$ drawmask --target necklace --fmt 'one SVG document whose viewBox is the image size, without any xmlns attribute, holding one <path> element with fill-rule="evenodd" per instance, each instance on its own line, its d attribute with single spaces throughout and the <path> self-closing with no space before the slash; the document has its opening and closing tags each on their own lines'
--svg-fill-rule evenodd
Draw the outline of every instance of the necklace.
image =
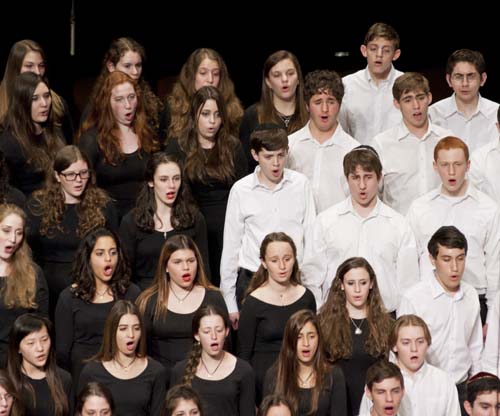
<svg viewBox="0 0 500 416">
<path fill-rule="evenodd" d="M 285 115 L 278 112 L 279 117 L 280 117 L 285 125 L 285 127 L 289 127 L 288 126 L 293 115 Z"/>
<path fill-rule="evenodd" d="M 350 318 L 351 321 L 354 327 L 356 328 L 354 332 L 356 336 L 357 335 L 361 335 L 362 334 L 362 330 L 361 328 L 363 323 L 365 319 L 365 318 L 362 319 L 359 325 L 360 326 L 356 325 L 356 324 L 352 318 Z"/>
<path fill-rule="evenodd" d="M 213 371 L 211 373 L 208 369 L 202 357 L 201 360 L 201 361 L 204 368 L 207 373 L 208 377 L 212 377 L 217 371 L 219 368 L 225 357 L 225 353 L 224 351 L 222 357 L 220 360 Z"/>
<path fill-rule="evenodd" d="M 307 383 L 314 373 L 314 369 L 312 369 L 309 375 L 303 380 L 298 373 L 297 376 L 299 380 L 299 385 L 300 387 L 304 387 L 307 386 Z"/>
<path fill-rule="evenodd" d="M 178 296 L 177 295 L 173 289 L 172 285 L 168 285 L 170 286 L 170 289 L 175 298 L 177 299 L 179 303 L 183 303 L 184 300 L 189 296 L 192 291 L 194 287 L 194 284 L 193 284 L 186 295 L 185 296 L 181 298 Z"/>
<path fill-rule="evenodd" d="M 117 363 L 125 372 L 128 372 L 130 368 L 134 363 L 136 361 L 137 355 L 134 356 L 134 357 L 128 365 L 123 365 L 118 359 L 114 358 L 113 357 L 113 361 Z"/>
<path fill-rule="evenodd" d="M 107 292 L 108 294 L 109 288 L 110 287 L 106 287 L 106 289 L 101 293 L 98 292 L 96 288 L 95 291 L 95 292 L 98 298 L 98 299 L 102 300 L 104 297 Z"/>
</svg>

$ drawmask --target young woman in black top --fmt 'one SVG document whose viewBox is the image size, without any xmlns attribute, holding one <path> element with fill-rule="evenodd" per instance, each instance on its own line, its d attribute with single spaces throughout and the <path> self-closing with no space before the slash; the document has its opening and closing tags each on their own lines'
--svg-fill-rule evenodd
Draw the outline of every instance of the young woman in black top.
<svg viewBox="0 0 500 416">
<path fill-rule="evenodd" d="M 200 398 L 196 392 L 189 385 L 177 385 L 171 388 L 170 388 L 167 394 L 164 412 L 163 411 L 162 416 L 203 416 L 204 414 Z"/>
<path fill-rule="evenodd" d="M 12 381 L 5 370 L 0 370 L 0 416 L 21 416 L 22 403 L 19 395 L 18 394 Z"/>
<path fill-rule="evenodd" d="M 70 371 L 76 383 L 85 360 L 96 354 L 102 342 L 105 321 L 108 314 L 115 302 L 120 299 L 135 300 L 140 292 L 139 288 L 130 282 L 130 269 L 125 259 L 117 236 L 110 230 L 100 228 L 91 232 L 83 239 L 76 256 L 73 272 L 74 283 L 62 291 L 57 304 L 55 320 L 56 330 L 56 342 L 59 364 Z"/>
<path fill-rule="evenodd" d="M 17 205 L 1 204 L 0 209 L 0 369 L 5 367 L 10 328 L 17 317 L 29 311 L 34 311 L 44 314 L 48 314 L 49 298 L 47 284 L 41 270 L 33 261 L 31 257 L 31 252 L 25 238 L 25 226 L 26 220 L 24 212 Z"/>
<path fill-rule="evenodd" d="M 47 279 L 50 295 L 50 308 L 52 317 L 60 292 L 72 283 L 71 268 L 75 259 L 75 253 L 81 240 L 89 231 L 101 227 L 108 227 L 116 230 L 119 225 L 115 208 L 107 194 L 95 186 L 95 175 L 91 168 L 87 156 L 76 147 L 71 145 L 61 148 L 55 156 L 53 164 L 53 174 L 49 176 L 43 188 L 34 192 L 27 202 L 28 226 L 28 239 L 36 260 L 41 266 Z"/>
<path fill-rule="evenodd" d="M 285 328 L 282 346 L 278 359 L 266 374 L 265 387 L 266 393 L 272 392 L 282 394 L 289 399 L 299 416 L 313 415 L 318 416 L 347 416 L 347 401 L 346 386 L 343 371 L 337 366 L 332 366 L 328 360 L 327 351 L 321 332 L 316 314 L 309 310 L 302 310 L 293 314 L 288 321 Z"/>
<path fill-rule="evenodd" d="M 25 410 L 25 416 L 65 416 L 70 414 L 70 402 L 72 395 L 71 387 L 72 383 L 70 374 L 56 365 L 55 351 L 53 347 L 53 335 L 52 326 L 49 320 L 36 314 L 28 313 L 17 318 L 12 327 L 10 335 L 8 359 L 8 372 L 22 398 Z"/>
<path fill-rule="evenodd" d="M 191 385 L 201 398 L 206 416 L 230 415 L 235 416 L 255 416 L 255 381 L 253 371 L 248 363 L 232 355 L 223 348 L 230 329 L 228 314 L 214 305 L 206 305 L 199 309 L 194 316 L 192 328 L 194 343 L 191 353 L 188 359 L 178 363 L 173 369 L 171 379 L 171 385 L 182 383 Z"/>
<path fill-rule="evenodd" d="M 294 410 L 292 405 L 288 399 L 284 396 L 280 394 L 272 394 L 266 396 L 261 403 L 260 408 L 259 406 L 258 416 L 297 416 L 297 414 Z"/>
<path fill-rule="evenodd" d="M 208 253 L 207 236 L 205 219 L 196 206 L 187 185 L 183 179 L 182 168 L 176 156 L 160 152 L 152 155 L 146 165 L 145 179 L 138 197 L 135 208 L 123 217 L 120 227 L 120 236 L 132 268 L 133 281 L 137 283 L 143 290 L 151 285 L 160 253 L 166 239 L 178 234 L 182 234 L 190 236 L 198 246 L 204 262 L 205 270 L 208 269 Z"/>
<path fill-rule="evenodd" d="M 49 85 L 47 81 L 39 75 L 31 72 L 24 72 L 16 77 L 8 109 L 4 119 L 4 130 L 0 137 L 0 149 L 4 154 L 10 174 L 11 185 L 17 188 L 27 196 L 35 190 L 41 188 L 50 171 L 55 153 L 65 144 L 61 132 L 55 122 Z"/>
<path fill-rule="evenodd" d="M 76 412 L 76 416 L 112 416 L 115 410 L 114 400 L 111 393 L 107 387 L 97 382 L 90 382 L 83 386 L 83 387 L 78 395 L 75 408 Z"/>
<path fill-rule="evenodd" d="M 302 309 L 309 309 L 316 313 L 316 305 L 314 297 L 310 290 L 301 285 L 300 274 L 296 257 L 296 247 L 292 239 L 286 233 L 269 233 L 261 243 L 260 251 L 261 265 L 250 282 L 241 311 L 238 334 L 238 353 L 239 357 L 251 363 L 256 375 L 257 404 L 262 400 L 262 388 L 266 372 L 278 356 L 282 343 L 284 328 L 290 316 L 295 312 Z"/>
<path fill-rule="evenodd" d="M 149 125 L 141 96 L 142 92 L 137 82 L 121 71 L 115 71 L 108 74 L 104 80 L 101 88 L 96 97 L 95 105 L 87 120 L 82 125 L 78 142 L 79 147 L 88 155 L 92 166 L 96 173 L 98 186 L 106 190 L 115 201 L 119 218 L 126 214 L 134 205 L 144 178 L 145 165 L 150 155 L 159 149 L 155 134 Z"/>
<path fill-rule="evenodd" d="M 225 303 L 220 291 L 210 284 L 203 269 L 203 262 L 199 251 L 192 238 L 179 234 L 168 239 L 162 248 L 153 284 L 140 295 L 137 302 L 146 322 L 147 328 L 148 347 L 150 355 L 162 363 L 166 368 L 169 374 L 172 367 L 187 356 L 192 344 L 192 322 L 195 312 L 201 307 L 208 304 L 214 304 L 227 311 Z"/>
<path fill-rule="evenodd" d="M 319 311 L 319 320 L 331 357 L 344 371 L 347 385 L 349 410 L 349 415 L 357 415 L 364 390 L 366 371 L 377 360 L 387 356 L 389 351 L 388 338 L 392 325 L 392 320 L 385 308 L 378 287 L 375 273 L 367 260 L 361 257 L 353 257 L 344 261 L 338 268 L 326 301 Z"/>
<path fill-rule="evenodd" d="M 160 416 L 164 406 L 167 381 L 165 377 L 165 371 L 161 364 L 146 356 L 146 343 L 143 331 L 142 319 L 137 307 L 129 301 L 121 300 L 114 305 L 109 314 L 106 321 L 103 340 L 100 350 L 84 368 L 79 379 L 79 390 L 90 381 L 95 381 L 107 386 L 112 393 L 116 408 L 116 413 L 121 416 Z"/>
</svg>

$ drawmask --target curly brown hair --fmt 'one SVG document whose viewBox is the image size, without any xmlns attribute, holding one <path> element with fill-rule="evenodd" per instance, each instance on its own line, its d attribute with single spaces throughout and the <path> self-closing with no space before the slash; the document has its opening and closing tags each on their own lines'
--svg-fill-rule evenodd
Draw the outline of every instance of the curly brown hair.
<svg viewBox="0 0 500 416">
<path fill-rule="evenodd" d="M 66 169 L 72 164 L 78 161 L 84 161 L 87 165 L 91 173 L 91 176 L 82 195 L 78 208 L 78 224 L 77 235 L 81 238 L 91 230 L 100 227 L 104 227 L 106 223 L 106 219 L 104 213 L 104 208 L 111 201 L 106 192 L 96 186 L 96 182 L 95 173 L 91 171 L 91 166 L 86 154 L 82 153 L 76 146 L 70 145 L 64 147 L 58 151 L 54 159 L 53 168 L 54 172 L 59 174 Z M 62 224 L 65 207 L 65 198 L 60 184 L 57 180 L 55 175 L 50 175 L 43 188 L 33 193 L 33 198 L 28 205 L 28 209 L 35 215 L 41 217 L 40 228 L 39 230 L 40 234 L 49 237 L 57 230 L 63 233 L 68 230 L 63 229 Z"/>
<path fill-rule="evenodd" d="M 235 93 L 234 85 L 228 74 L 227 67 L 221 55 L 213 49 L 205 48 L 199 48 L 192 52 L 183 66 L 180 72 L 178 80 L 175 83 L 171 94 L 167 99 L 168 106 L 170 111 L 171 119 L 167 134 L 168 138 L 179 138 L 182 131 L 185 128 L 187 116 L 190 108 L 190 103 L 195 92 L 195 82 L 196 74 L 201 63 L 206 58 L 218 62 L 220 74 L 220 80 L 217 88 L 220 92 L 227 107 L 227 122 L 229 132 L 234 136 L 238 135 L 239 127 L 240 122 L 243 116 L 243 108 L 240 101 Z"/>
<path fill-rule="evenodd" d="M 364 268 L 368 273 L 372 286 L 367 299 L 367 320 L 369 331 L 369 335 L 366 341 L 365 348 L 368 353 L 375 357 L 386 356 L 389 350 L 388 339 L 392 326 L 392 321 L 384 306 L 377 283 L 375 272 L 367 260 L 361 257 L 353 257 L 346 260 L 339 266 L 325 303 L 320 309 L 319 314 L 320 324 L 333 360 L 346 359 L 352 355 L 352 344 L 351 323 L 346 304 L 346 297 L 342 287 L 345 275 L 351 270 L 357 268 Z"/>
</svg>

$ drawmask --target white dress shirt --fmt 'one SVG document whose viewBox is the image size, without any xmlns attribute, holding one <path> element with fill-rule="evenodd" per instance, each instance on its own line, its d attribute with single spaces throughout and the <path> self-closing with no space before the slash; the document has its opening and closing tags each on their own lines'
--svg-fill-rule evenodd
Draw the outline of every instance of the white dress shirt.
<svg viewBox="0 0 500 416">
<path fill-rule="evenodd" d="M 486 322 L 487 322 L 488 326 L 487 334 L 482 357 L 482 370 L 500 376 L 500 301 L 500 293 L 499 293 L 492 307 L 488 309 L 488 314 Z"/>
<path fill-rule="evenodd" d="M 400 405 L 401 414 L 405 416 L 461 416 L 460 407 L 457 388 L 454 382 L 446 372 L 436 367 L 424 362 L 423 366 L 412 376 L 401 369 L 404 381 L 405 392 Z M 360 407 L 360 413 L 369 412 L 372 406 L 372 401 L 367 397 L 365 392 L 363 396 Z"/>
<path fill-rule="evenodd" d="M 459 290 L 454 294 L 447 294 L 434 275 L 418 283 L 403 294 L 397 313 L 398 317 L 405 314 L 415 314 L 422 318 L 428 326 L 432 337 L 432 343 L 427 352 L 427 362 L 447 372 L 456 384 L 463 382 L 471 375 L 481 371 L 481 354 L 483 343 L 479 300 L 475 289 L 467 283 L 462 281 Z"/>
<path fill-rule="evenodd" d="M 343 77 L 343 81 L 345 92 L 342 102 L 339 114 L 339 121 L 347 133 L 363 144 L 367 144 L 379 133 L 399 123 L 402 118 L 400 111 L 394 106 L 392 90 L 396 78 L 403 74 L 392 66 L 389 74 L 386 80 L 380 81 L 378 86 L 372 77 L 367 67 L 364 69 Z"/>
<path fill-rule="evenodd" d="M 474 114 L 469 118 L 459 111 L 456 104 L 455 93 L 453 95 L 437 102 L 429 108 L 429 116 L 434 123 L 452 131 L 454 136 L 461 138 L 468 146 L 471 153 L 476 149 L 498 138 L 498 131 L 496 127 L 497 115 L 499 104 L 483 97 L 479 96 L 478 106 Z"/>
<path fill-rule="evenodd" d="M 380 156 L 383 168 L 383 178 L 382 201 L 405 216 L 412 201 L 439 185 L 440 179 L 433 169 L 433 158 L 434 147 L 441 138 L 451 135 L 450 131 L 430 123 L 427 133 L 420 139 L 411 133 L 403 122 L 396 126 L 377 135 L 372 144 Z"/>
<path fill-rule="evenodd" d="M 472 153 L 471 160 L 471 166 L 469 172 L 469 179 L 479 190 L 485 193 L 500 204 L 500 141 L 497 133 L 497 138 L 485 145 L 477 149 Z"/>
<path fill-rule="evenodd" d="M 318 308 L 324 303 L 339 265 L 348 258 L 355 256 L 364 257 L 371 265 L 376 273 L 378 286 L 387 311 L 393 311 L 397 308 L 401 294 L 419 280 L 416 244 L 410 226 L 405 218 L 378 199 L 376 204 L 369 216 L 363 218 L 354 210 L 351 197 L 347 199 L 319 214 L 314 224 L 312 241 L 306 247 L 306 255 L 302 269 L 304 283 L 315 295 Z"/>
<path fill-rule="evenodd" d="M 220 287 L 230 313 L 238 311 L 235 292 L 238 268 L 242 267 L 251 271 L 256 271 L 260 265 L 259 252 L 261 243 L 265 236 L 272 232 L 285 232 L 293 239 L 297 248 L 297 256 L 300 265 L 303 258 L 304 246 L 312 232 L 312 228 L 315 217 L 315 208 L 312 190 L 308 179 L 303 174 L 288 169 L 284 169 L 284 176 L 280 183 L 273 189 L 261 184 L 258 178 L 259 165 L 254 172 L 241 179 L 234 184 L 230 192 L 225 218 L 223 248 L 221 262 L 221 283 Z"/>
<path fill-rule="evenodd" d="M 289 142 L 288 167 L 302 173 L 307 176 L 311 183 L 318 213 L 335 204 L 345 199 L 349 194 L 348 184 L 343 171 L 343 159 L 348 152 L 360 144 L 346 133 L 339 123 L 332 136 L 322 144 L 312 137 L 308 122 L 304 127 L 289 136 Z"/>
<path fill-rule="evenodd" d="M 479 191 L 473 185 L 468 184 L 466 194 L 461 197 L 452 198 L 441 193 L 441 186 L 414 201 L 410 207 L 408 214 L 408 219 L 416 239 L 419 256 L 420 272 L 422 278 L 432 276 L 433 267 L 430 261 L 427 246 L 428 242 L 432 236 L 441 226 L 452 225 L 458 228 L 466 237 L 468 244 L 468 249 L 463 279 L 476 288 L 478 294 L 486 294 L 488 307 L 492 306 L 498 292 L 500 280 L 500 211 L 498 205 L 490 197 Z"/>
</svg>

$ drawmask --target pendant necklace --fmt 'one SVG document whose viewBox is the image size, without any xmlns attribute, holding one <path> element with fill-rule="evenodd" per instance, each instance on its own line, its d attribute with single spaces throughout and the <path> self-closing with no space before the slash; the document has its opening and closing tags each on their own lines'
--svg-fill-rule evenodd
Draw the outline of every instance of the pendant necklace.
<svg viewBox="0 0 500 416">
<path fill-rule="evenodd" d="M 137 355 L 134 356 L 134 357 L 128 365 L 123 365 L 118 359 L 114 358 L 113 361 L 117 363 L 125 372 L 128 372 L 130 368 L 134 363 L 136 361 Z"/>
<path fill-rule="evenodd" d="M 204 358 L 201 358 L 201 362 L 208 376 L 208 377 L 212 377 L 217 371 L 222 363 L 225 357 L 225 353 L 224 351 L 222 357 L 219 362 L 215 368 L 212 372 L 209 371 L 203 359 Z"/>
<path fill-rule="evenodd" d="M 96 288 L 95 291 L 95 292 L 98 297 L 98 299 L 102 300 L 104 297 L 107 292 L 108 294 L 109 288 L 108 286 L 102 293 L 99 293 Z"/>
<path fill-rule="evenodd" d="M 307 383 L 314 373 L 314 369 L 312 369 L 312 370 L 308 376 L 303 380 L 301 379 L 300 375 L 297 374 L 297 376 L 299 380 L 299 385 L 300 387 L 304 387 L 308 384 Z"/>
<path fill-rule="evenodd" d="M 172 285 L 168 285 L 170 286 L 170 290 L 174 296 L 178 301 L 179 303 L 183 303 L 184 300 L 189 296 L 192 291 L 194 287 L 194 285 L 190 288 L 188 292 L 185 296 L 181 298 L 178 296 L 177 295 L 173 289 Z"/>
<path fill-rule="evenodd" d="M 359 325 L 360 326 L 356 325 L 356 324 L 352 318 L 350 318 L 351 321 L 354 327 L 356 328 L 354 332 L 356 336 L 357 335 L 361 335 L 362 334 L 362 330 L 361 328 L 363 323 L 365 319 L 365 318 L 362 319 Z"/>
</svg>

